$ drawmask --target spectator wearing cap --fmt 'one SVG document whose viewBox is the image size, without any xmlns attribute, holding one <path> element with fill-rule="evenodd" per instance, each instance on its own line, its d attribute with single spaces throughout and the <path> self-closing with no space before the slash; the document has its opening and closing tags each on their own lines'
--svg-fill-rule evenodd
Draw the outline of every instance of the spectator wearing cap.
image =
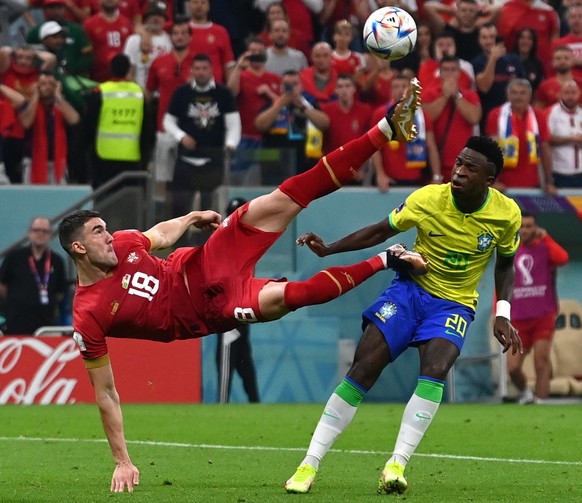
<svg viewBox="0 0 582 503">
<path fill-rule="evenodd" d="M 91 78 L 99 82 L 103 82 L 111 78 L 110 68 L 110 64 L 114 56 L 122 51 L 127 39 L 134 31 L 134 26 L 132 20 L 122 15 L 119 11 L 120 0 L 101 0 L 101 12 L 91 16 L 85 21 L 83 25 L 94 47 L 94 54 L 93 63 L 91 69 Z"/>
<path fill-rule="evenodd" d="M 43 7 L 45 22 L 34 27 L 29 33 L 25 41 L 30 44 L 43 44 L 48 50 L 56 55 L 59 64 L 67 74 L 87 76 L 92 60 L 92 53 L 93 49 L 89 38 L 82 26 L 66 18 L 67 9 L 66 4 L 63 0 L 43 0 Z M 54 37 L 47 41 L 43 40 L 47 37 Z"/>
<path fill-rule="evenodd" d="M 149 69 L 154 59 L 163 54 L 169 53 L 172 49 L 172 43 L 170 37 L 164 30 L 164 25 L 167 19 L 166 5 L 161 0 L 153 2 L 150 2 L 143 16 L 143 28 L 140 33 L 135 33 L 129 36 L 125 45 L 124 52 L 129 58 L 132 66 L 134 79 L 142 88 L 145 88 Z"/>
</svg>

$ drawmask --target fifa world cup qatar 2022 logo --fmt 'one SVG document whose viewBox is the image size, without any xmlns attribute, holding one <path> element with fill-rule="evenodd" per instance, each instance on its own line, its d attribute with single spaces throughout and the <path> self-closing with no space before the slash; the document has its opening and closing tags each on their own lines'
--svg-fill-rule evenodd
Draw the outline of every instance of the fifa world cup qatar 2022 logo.
<svg viewBox="0 0 582 503">
<path fill-rule="evenodd" d="M 17 404 L 71 404 L 77 401 L 74 392 L 79 380 L 78 369 L 83 364 L 77 361 L 75 365 L 70 364 L 75 360 L 81 360 L 76 342 L 71 338 L 49 338 L 44 340 L 32 337 L 2 337 L 0 341 L 0 404 L 12 403 Z"/>
</svg>

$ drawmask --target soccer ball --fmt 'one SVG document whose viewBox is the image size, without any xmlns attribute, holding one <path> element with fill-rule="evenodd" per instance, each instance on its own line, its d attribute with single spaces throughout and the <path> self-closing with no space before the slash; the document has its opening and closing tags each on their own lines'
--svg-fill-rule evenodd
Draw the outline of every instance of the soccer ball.
<svg viewBox="0 0 582 503">
<path fill-rule="evenodd" d="M 394 61 L 403 58 L 414 48 L 417 37 L 417 29 L 415 21 L 409 13 L 402 9 L 391 6 L 378 9 L 371 14 L 366 21 L 363 31 L 363 36 L 364 42 L 369 52 L 382 59 Z"/>
</svg>

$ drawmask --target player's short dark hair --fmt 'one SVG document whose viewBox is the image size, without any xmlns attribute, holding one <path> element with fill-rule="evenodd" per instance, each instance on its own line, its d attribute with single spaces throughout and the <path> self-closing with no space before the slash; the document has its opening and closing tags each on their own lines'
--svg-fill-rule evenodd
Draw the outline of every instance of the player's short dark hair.
<svg viewBox="0 0 582 503">
<path fill-rule="evenodd" d="M 229 202 L 226 208 L 226 214 L 227 216 L 231 214 L 235 211 L 242 206 L 247 203 L 247 199 L 240 197 L 233 197 Z"/>
<path fill-rule="evenodd" d="M 111 59 L 110 66 L 111 73 L 112 77 L 120 79 L 126 77 L 131 67 L 131 63 L 129 57 L 123 53 L 118 53 Z"/>
<path fill-rule="evenodd" d="M 529 211 L 521 209 L 521 214 L 522 218 L 526 217 L 530 217 L 534 219 L 534 222 L 538 223 L 537 222 L 536 215 L 533 213 Z"/>
<path fill-rule="evenodd" d="M 482 136 L 471 136 L 464 147 L 466 147 L 480 153 L 485 156 L 488 161 L 494 164 L 495 168 L 495 178 L 498 177 L 503 167 L 504 161 L 503 153 L 497 142 L 490 137 Z"/>
<path fill-rule="evenodd" d="M 91 210 L 78 210 L 64 217 L 59 225 L 58 230 L 59 239 L 61 246 L 70 256 L 74 258 L 71 248 L 72 243 L 78 238 L 80 231 L 86 222 L 94 218 L 101 218 L 101 214 L 97 211 Z"/>
</svg>

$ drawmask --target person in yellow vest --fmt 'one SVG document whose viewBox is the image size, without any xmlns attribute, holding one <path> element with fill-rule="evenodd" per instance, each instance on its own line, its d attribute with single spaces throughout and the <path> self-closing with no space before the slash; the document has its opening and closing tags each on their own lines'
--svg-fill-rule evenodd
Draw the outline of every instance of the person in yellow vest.
<svg viewBox="0 0 582 503">
<path fill-rule="evenodd" d="M 143 89 L 131 79 L 131 62 L 125 54 L 119 53 L 110 61 L 112 80 L 101 83 L 90 97 L 88 107 L 89 142 L 92 146 L 92 186 L 97 188 L 124 171 L 144 169 L 144 132 L 145 102 Z"/>
</svg>

